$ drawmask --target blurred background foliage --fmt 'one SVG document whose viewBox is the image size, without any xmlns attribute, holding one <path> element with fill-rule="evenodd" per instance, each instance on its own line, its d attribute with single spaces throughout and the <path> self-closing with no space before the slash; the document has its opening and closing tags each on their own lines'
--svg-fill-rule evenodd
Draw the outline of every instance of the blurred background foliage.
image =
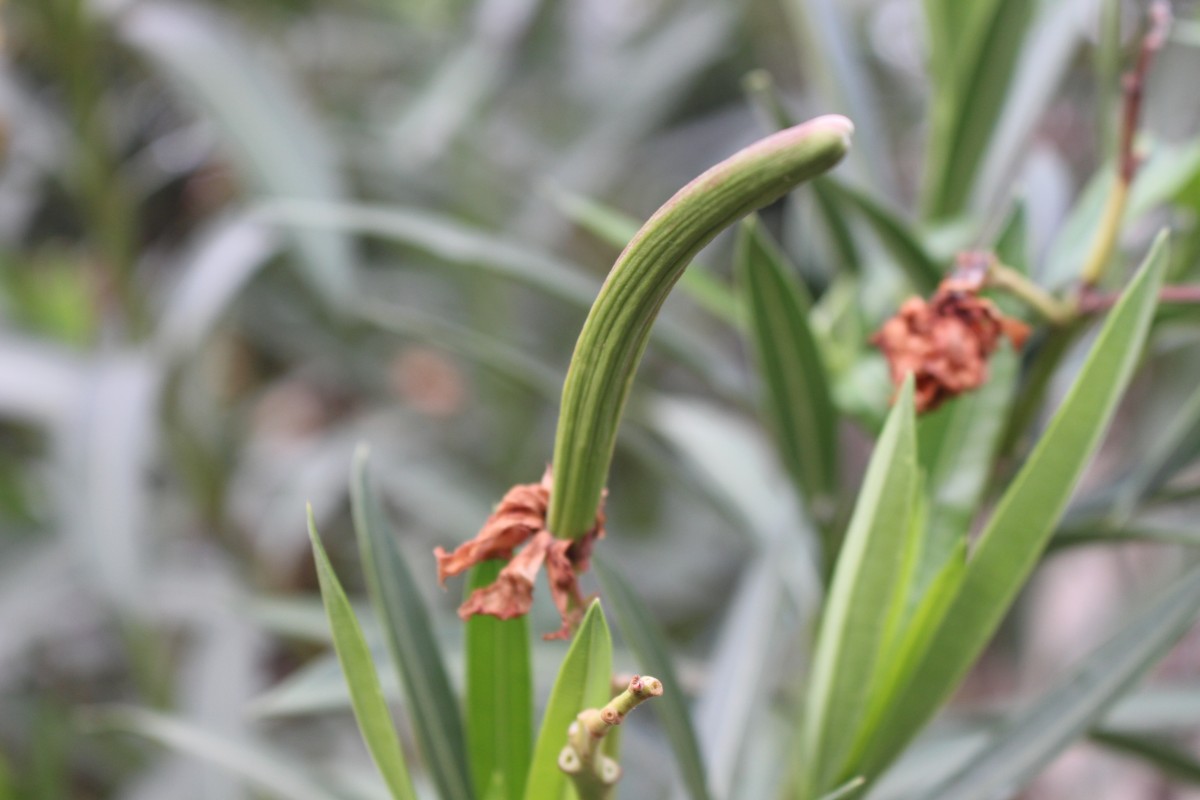
<svg viewBox="0 0 1200 800">
<path fill-rule="evenodd" d="M 0 79 L 0 799 L 286 797 L 289 775 L 298 797 L 379 797 L 331 654 L 303 519 L 309 500 L 344 580 L 356 575 L 346 483 L 354 446 L 369 441 L 381 492 L 431 606 L 451 665 L 462 661 L 456 590 L 437 592 L 430 549 L 471 536 L 509 484 L 537 479 L 550 453 L 561 378 L 582 318 L 624 236 L 681 184 L 762 132 L 773 101 L 797 118 L 838 110 L 856 121 L 855 148 L 836 185 L 798 192 L 762 215 L 805 281 L 840 412 L 843 484 L 856 484 L 892 393 L 867 336 L 958 249 L 1019 241 L 1005 258 L 1051 288 L 1069 283 L 1096 224 L 1115 144 L 1119 81 L 1142 10 L 1138 3 L 1091 0 L 1011 0 L 981 27 L 932 36 L 917 0 L 474 0 L 6 0 Z M 612 474 L 607 563 L 618 564 L 670 635 L 716 797 L 733 787 L 774 787 L 817 601 L 813 522 L 787 487 L 786 472 L 755 421 L 755 390 L 731 284 L 732 237 L 722 237 L 704 253 L 659 323 L 633 394 Z M 1152 349 L 1111 435 L 1058 535 L 1059 549 L 962 694 L 962 708 L 895 770 L 896 797 L 975 748 L 990 713 L 1046 686 L 1094 642 L 1149 577 L 1195 542 L 1200 360 L 1195 306 L 1161 312 Z M 1131 265 L 1164 223 L 1174 228 L 1170 281 L 1200 278 L 1199 4 L 1179 1 L 1172 37 L 1152 75 L 1143 130 L 1149 158 L 1135 187 L 1120 264 Z M 1182 797 L 1197 772 L 1184 753 L 1172 780 L 1131 760 L 1073 750 L 1029 790 L 1029 797 Z M 1193 746 L 1200 703 L 1200 641 L 1191 638 L 1160 669 L 1170 686 L 1134 694 L 1115 710 L 1126 729 L 1179 734 Z M 652 715 L 641 715 L 626 734 L 624 797 L 668 797 L 677 779 Z M 88 707 L 116 700 L 161 711 L 145 729 L 171 749 L 88 728 Z M 536 698 L 544 698 L 563 645 L 535 645 Z M 1035 429 L 1068 381 L 1059 375 L 1023 418 Z M 533 629 L 553 630 L 554 610 L 539 596 Z M 1019 456 L 1029 437 L 1018 424 L 1004 452 Z M 635 663 L 618 642 L 617 665 Z"/>
</svg>

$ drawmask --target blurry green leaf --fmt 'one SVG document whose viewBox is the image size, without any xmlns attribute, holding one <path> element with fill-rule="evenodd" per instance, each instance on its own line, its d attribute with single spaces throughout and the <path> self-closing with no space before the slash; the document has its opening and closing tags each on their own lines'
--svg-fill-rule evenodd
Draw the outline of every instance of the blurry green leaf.
<svg viewBox="0 0 1200 800">
<path fill-rule="evenodd" d="M 835 188 L 831 188 L 825 178 L 818 178 L 811 183 L 818 213 L 824 223 L 825 229 L 835 260 L 835 265 L 841 272 L 856 275 L 861 271 L 862 258 L 856 241 L 854 232 L 849 224 L 842 204 Z"/>
<path fill-rule="evenodd" d="M 401 554 L 374 493 L 368 470 L 368 450 L 361 444 L 355 454 L 350 484 L 353 515 L 361 560 L 373 606 L 383 627 L 390 654 L 399 673 L 413 724 L 414 734 L 427 766 L 443 800 L 466 800 L 472 797 L 462 720 L 421 595 Z"/>
<path fill-rule="evenodd" d="M 1096 231 L 1100 224 L 1113 179 L 1112 165 L 1105 165 L 1088 182 L 1064 224 L 1060 226 L 1047 255 L 1042 282 L 1049 286 L 1061 285 L 1073 279 L 1086 258 Z M 1145 216 L 1148 212 L 1169 201 L 1197 176 L 1200 166 L 1200 143 L 1175 146 L 1160 144 L 1154 148 L 1139 169 L 1132 186 L 1123 222 L 1125 226 Z"/>
<path fill-rule="evenodd" d="M 1185 187 L 1200 175 L 1200 141 L 1191 141 L 1181 144 L 1157 143 L 1140 166 L 1130 193 L 1126 221 L 1138 219 L 1155 208 L 1176 198 Z"/>
<path fill-rule="evenodd" d="M 1091 740 L 1117 753 L 1134 757 L 1146 762 L 1168 776 L 1195 785 L 1200 785 L 1200 760 L 1193 754 L 1161 740 L 1139 735 L 1107 730 L 1093 730 L 1090 735 Z"/>
<path fill-rule="evenodd" d="M 863 777 L 855 777 L 830 793 L 822 796 L 819 800 L 839 800 L 850 797 L 867 782 Z"/>
<path fill-rule="evenodd" d="M 738 279 L 744 295 L 760 376 L 764 387 L 762 403 L 768 428 L 772 430 L 782 459 L 807 502 L 810 513 L 819 521 L 828 521 L 836 501 L 838 466 L 838 416 L 832 401 L 828 379 L 818 343 L 807 321 L 811 305 L 778 248 L 752 216 L 740 227 L 736 258 Z M 825 541 L 826 557 L 832 561 L 837 546 L 834 540 Z"/>
<path fill-rule="evenodd" d="M 337 170 L 335 153 L 293 84 L 256 54 L 253 47 L 211 10 L 166 3 L 142 3 L 115 18 L 125 40 L 163 68 L 218 126 L 238 167 L 261 197 L 338 201 L 345 194 Z M 297 229 L 290 232 L 304 276 L 318 295 L 338 308 L 349 299 L 354 287 L 354 258 L 348 240 L 336 230 Z"/>
<path fill-rule="evenodd" d="M 1200 786 L 1200 760 L 1192 753 L 1166 742 L 1160 740 L 1110 731 L 1092 731 L 1091 740 L 1117 753 L 1141 759 L 1167 776 L 1179 781 Z"/>
<path fill-rule="evenodd" d="M 695 729 L 701 749 L 711 791 L 716 797 L 733 797 L 737 791 L 743 791 L 747 765 L 759 738 L 770 738 L 770 730 L 763 731 L 764 710 L 773 702 L 774 683 L 769 679 L 770 666 L 778 656 L 786 605 L 783 573 L 792 561 L 784 556 L 783 548 L 776 544 L 755 558 L 743 572 L 726 603 L 724 615 L 709 662 L 708 679 L 697 700 L 695 708 Z M 803 605 L 806 623 L 817 600 L 813 590 Z M 814 572 L 808 584 L 815 589 L 818 581 Z"/>
<path fill-rule="evenodd" d="M 1099 226 L 1112 181 L 1111 169 L 1105 168 L 1092 177 L 1081 192 L 1065 221 L 1059 226 L 1046 254 L 1039 282 L 1050 288 L 1058 287 L 1074 279 L 1084 263 L 1096 231 Z"/>
<path fill-rule="evenodd" d="M 1025 202 L 1016 202 L 1013 207 L 1000 232 L 996 239 L 994 250 L 997 257 L 1002 263 L 1025 275 L 1029 274 L 1030 256 L 1027 212 Z"/>
<path fill-rule="evenodd" d="M 593 562 L 606 599 L 610 604 L 623 639 L 635 653 L 642 673 L 656 676 L 668 688 L 653 705 L 671 746 L 690 797 L 694 800 L 705 800 L 709 797 L 703 761 L 683 692 L 666 645 L 666 637 L 654 622 L 652 612 L 622 575 L 604 560 L 598 557 Z"/>
<path fill-rule="evenodd" d="M 160 405 L 164 375 L 163 365 L 144 350 L 110 350 L 91 359 L 90 368 L 82 372 L 70 417 L 59 431 L 63 436 L 59 449 L 61 460 L 62 522 L 80 563 L 89 565 L 81 575 L 109 602 L 136 619 L 144 615 L 152 537 L 149 528 L 152 488 L 146 478 L 154 463 L 160 432 Z M 145 644 L 156 646 L 157 638 Z"/>
<path fill-rule="evenodd" d="M 562 211 L 582 228 L 618 250 L 623 249 L 637 232 L 641 224 L 637 219 L 591 199 L 560 190 L 555 190 L 551 194 Z M 709 313 L 734 327 L 740 326 L 742 322 L 734 297 L 728 288 L 714 277 L 703 267 L 693 262 L 681 276 L 679 286 L 696 304 Z"/>
<path fill-rule="evenodd" d="M 549 295 L 582 310 L 590 308 L 600 284 L 579 267 L 514 243 L 498 235 L 474 229 L 449 217 L 411 209 L 360 204 L 275 201 L 262 205 L 257 212 L 257 218 L 280 225 L 338 229 L 390 239 L 427 252 L 444 261 L 465 269 L 503 277 Z M 729 383 L 722 379 L 719 367 L 722 359 L 699 345 L 695 338 L 667 319 L 659 319 L 651 331 L 651 339 L 685 366 L 720 389 Z"/>
<path fill-rule="evenodd" d="M 184 754 L 201 760 L 239 777 L 266 795 L 284 800 L 342 800 L 335 795 L 323 789 L 302 765 L 288 760 L 273 751 L 264 743 L 231 739 L 226 735 L 209 732 L 179 718 L 144 709 L 125 706 L 85 709 L 81 720 L 88 728 L 126 731 L 149 739 Z"/>
<path fill-rule="evenodd" d="M 989 800 L 1001 792 L 1011 792 L 1021 787 L 1052 759 L 1082 735 L 1086 729 L 1190 628 L 1200 607 L 1200 569 L 1194 569 L 1134 617 L 1117 634 L 1087 657 L 1083 664 L 1021 714 L 1015 717 L 984 750 L 929 796 L 930 800 Z"/>
<path fill-rule="evenodd" d="M 416 800 L 402 749 L 387 706 L 371 654 L 348 599 L 321 544 L 310 507 L 308 514 L 308 523 L 321 590 L 334 639 L 334 644 L 350 691 L 355 714 L 364 741 L 395 800 Z"/>
<path fill-rule="evenodd" d="M 248 716 L 257 720 L 326 713 L 333 711 L 343 712 L 351 708 L 351 702 L 345 679 L 335 653 L 330 652 L 323 656 L 317 656 L 276 683 L 254 699 L 244 711 Z M 381 687 L 390 705 L 400 713 L 404 703 L 398 677 L 394 671 L 386 670 L 380 674 Z M 390 657 L 381 641 L 377 647 L 371 646 L 373 659 L 378 665 Z M 328 622 L 322 609 L 322 621 L 328 629 Z"/>
<path fill-rule="evenodd" d="M 262 204 L 254 214 L 263 221 L 293 228 L 343 231 L 387 239 L 422 251 L 465 269 L 498 275 L 538 290 L 572 305 L 587 308 L 595 297 L 598 281 L 576 266 L 523 246 L 496 234 L 464 224 L 451 217 L 411 208 L 350 203 L 331 203 L 285 200 L 276 200 Z"/>
<path fill-rule="evenodd" d="M 964 210 L 986 149 L 994 133 L 995 124 L 1005 104 L 1009 83 L 1034 7 L 1033 0 L 979 0 L 967 4 L 956 0 L 925 0 L 932 59 L 934 92 L 926 163 L 924 208 L 927 218 L 940 219 L 956 216 Z"/>
<path fill-rule="evenodd" d="M 889 610 L 896 597 L 897 565 L 902 561 L 911 532 L 908 525 L 918 481 L 913 403 L 913 383 L 910 375 L 900 393 L 874 451 L 835 568 L 817 640 L 804 710 L 801 766 L 812 797 L 841 783 L 836 771 L 852 743 L 867 707 L 872 678 L 879 666 L 878 660 L 888 634 Z"/>
<path fill-rule="evenodd" d="M 609 630 L 600 604 L 597 599 L 591 605 L 570 646 L 559 672 L 540 726 L 525 792 L 525 800 L 563 800 L 574 796 L 573 788 L 558 765 L 559 754 L 566 744 L 568 728 L 580 712 L 588 708 L 600 708 L 611 699 L 612 661 L 612 646 Z"/>
<path fill-rule="evenodd" d="M 522 349 L 508 345 L 492 336 L 448 321 L 444 316 L 423 313 L 367 299 L 358 308 L 359 318 L 382 329 L 400 335 L 414 337 L 465 358 L 556 404 L 560 398 L 564 373 L 551 367 Z"/>
<path fill-rule="evenodd" d="M 239 292 L 279 250 L 279 233 L 239 216 L 219 224 L 205 235 L 179 267 L 181 274 L 179 281 L 166 299 L 158 319 L 155 342 L 169 358 L 181 358 L 194 352 L 211 332 L 221 315 L 227 311 Z"/>
<path fill-rule="evenodd" d="M 912 680 L 899 692 L 864 762 L 846 765 L 853 773 L 877 774 L 952 693 L 989 640 L 1035 566 L 1081 475 L 1104 433 L 1145 344 L 1167 258 L 1166 234 L 1160 236 L 1138 275 L 1110 313 L 1078 377 L 1032 454 L 1003 496 L 975 548 L 958 594 L 923 656 Z"/>
<path fill-rule="evenodd" d="M 1135 520 L 1124 523 L 1116 523 L 1106 520 L 1092 520 L 1070 525 L 1063 525 L 1056 532 L 1050 544 L 1053 549 L 1089 544 L 1127 542 L 1131 541 L 1156 542 L 1189 546 L 1200 546 L 1200 532 L 1194 526 L 1172 527 L 1142 523 Z"/>
<path fill-rule="evenodd" d="M 918 294 L 928 295 L 935 290 L 942 276 L 942 269 L 913 230 L 910 224 L 860 190 L 830 178 L 822 180 L 824 192 L 829 195 L 844 208 L 849 207 L 855 209 L 869 225 L 879 241 L 896 261 Z"/>
<path fill-rule="evenodd" d="M 1040 3 L 1029 37 L 1020 49 L 1012 85 L 983 160 L 977 191 L 982 207 L 989 212 L 997 211 L 1016 184 L 1012 178 L 1020 172 L 1021 161 L 1030 151 L 1033 134 L 1044 120 L 1047 109 L 1060 97 L 1059 90 L 1079 51 L 1091 38 L 1088 21 L 1096 18 L 1100 4 L 1099 0 L 1059 0 L 1049 3 Z"/>
<path fill-rule="evenodd" d="M 472 774 L 477 792 L 491 800 L 521 800 L 533 752 L 533 695 L 529 624 L 526 616 L 503 620 L 485 615 L 476 615 L 467 620 L 465 642 L 467 729 Z M 491 584 L 505 563 L 501 561 L 487 561 L 472 568 L 466 592 Z"/>
<path fill-rule="evenodd" d="M 1192 682 L 1173 685 L 1157 685 L 1144 688 L 1120 699 L 1105 717 L 1103 727 L 1128 733 L 1151 733 L 1182 732 L 1194 730 L 1196 720 L 1200 718 L 1200 685 Z"/>
<path fill-rule="evenodd" d="M 1146 497 L 1149 492 L 1165 483 L 1179 470 L 1195 459 L 1200 452 L 1200 387 L 1196 388 L 1176 415 L 1167 420 L 1147 451 L 1136 461 L 1130 474 L 1120 489 L 1120 516 L 1127 516 Z"/>
<path fill-rule="evenodd" d="M 857 36 L 851 8 L 836 0 L 784 0 L 782 7 L 792 30 L 801 73 L 818 88 L 818 101 L 822 107 L 843 112 L 855 121 L 858 143 L 851 154 L 849 169 L 885 196 L 895 194 L 894 161 L 889 158 L 888 132 L 880 111 L 884 107 L 868 57 Z"/>
</svg>

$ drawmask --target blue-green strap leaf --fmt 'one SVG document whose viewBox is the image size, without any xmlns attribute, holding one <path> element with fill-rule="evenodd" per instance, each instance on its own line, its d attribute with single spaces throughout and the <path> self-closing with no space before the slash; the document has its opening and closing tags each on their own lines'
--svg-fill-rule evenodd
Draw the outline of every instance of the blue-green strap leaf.
<svg viewBox="0 0 1200 800">
<path fill-rule="evenodd" d="M 384 629 L 386 642 L 399 675 L 413 722 L 414 734 L 431 776 L 443 800 L 469 800 L 473 797 L 466 756 L 466 745 L 460 710 L 442 661 L 437 640 L 419 591 L 393 537 L 374 492 L 368 472 L 368 451 L 361 446 L 355 454 L 351 479 L 351 501 L 357 539 L 371 601 Z"/>
<path fill-rule="evenodd" d="M 354 612 L 321 543 L 310 508 L 308 512 L 308 524 L 322 596 L 333 636 L 334 644 L 350 693 L 355 716 L 364 741 L 394 800 L 416 800 L 404 755 L 386 703 L 371 653 Z"/>
</svg>

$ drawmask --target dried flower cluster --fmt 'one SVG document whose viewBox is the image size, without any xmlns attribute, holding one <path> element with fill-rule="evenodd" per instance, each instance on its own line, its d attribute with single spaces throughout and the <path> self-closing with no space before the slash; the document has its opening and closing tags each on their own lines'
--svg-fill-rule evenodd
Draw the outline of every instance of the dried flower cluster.
<svg viewBox="0 0 1200 800">
<path fill-rule="evenodd" d="M 579 590 L 577 576 L 589 568 L 592 549 L 596 540 L 604 537 L 604 507 L 598 511 L 595 527 L 578 540 L 558 539 L 545 526 L 552 482 L 548 467 L 540 483 L 517 485 L 508 491 L 476 537 L 448 553 L 439 547 L 435 549 L 440 584 L 448 577 L 460 574 L 474 565 L 490 559 L 509 560 L 492 585 L 475 590 L 459 608 L 459 617 L 465 620 L 478 613 L 508 619 L 527 614 L 532 604 L 533 584 L 539 570 L 544 564 L 555 604 L 563 620 L 561 629 L 543 637 L 547 639 L 567 638 L 582 619 L 586 603 Z M 523 549 L 514 556 L 514 550 L 523 545 Z"/>
<path fill-rule="evenodd" d="M 967 254 L 960 258 L 960 269 L 942 281 L 934 295 L 927 301 L 916 296 L 905 301 L 896 315 L 887 321 L 871 340 L 887 357 L 893 383 L 899 386 L 910 372 L 914 375 L 917 413 L 932 411 L 948 399 L 983 385 L 988 377 L 987 359 L 998 347 L 1001 336 L 1006 336 L 1017 350 L 1022 346 L 1030 331 L 1025 324 L 1002 314 L 992 302 L 978 296 L 986 276 L 986 269 L 980 268 L 979 254 Z"/>
</svg>

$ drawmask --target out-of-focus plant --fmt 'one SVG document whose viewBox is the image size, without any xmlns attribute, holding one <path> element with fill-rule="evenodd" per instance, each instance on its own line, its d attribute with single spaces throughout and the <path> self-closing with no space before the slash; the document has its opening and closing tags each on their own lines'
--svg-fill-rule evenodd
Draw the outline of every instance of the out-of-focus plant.
<svg viewBox="0 0 1200 800">
<path fill-rule="evenodd" d="M 1200 406 L 1194 354 L 1200 229 L 1200 152 L 1189 98 L 1196 23 L 1185 3 L 1172 30 L 1165 3 L 986 1 L 871 4 L 543 3 L 255 4 L 14 0 L 4 4 L 0 94 L 5 162 L 0 174 L 0 442 L 0 691 L 0 798 L 194 796 L 526 798 L 589 797 L 622 796 L 964 798 L 1012 794 L 1081 737 L 1188 782 L 1200 773 L 1180 734 L 1194 731 L 1197 690 L 1171 663 L 1146 691 L 1133 686 L 1195 619 L 1200 583 L 1190 558 Z M 988 696 L 1004 713 L 960 713 L 981 691 L 970 678 L 1026 668 L 1029 615 L 1011 613 L 1038 566 L 1086 543 L 1113 554 L 1134 542 L 1159 590 L 1104 643 L 1028 697 Z M 440 577 L 469 570 L 460 623 L 435 593 L 430 548 L 454 544 L 485 519 L 479 540 L 441 558 Z M 776 133 L 697 179 L 642 227 L 634 214 L 753 137 L 751 112 Z M 215 771 L 108 736 L 81 735 L 78 724 L 134 732 L 223 769 Z M 792 130 L 793 111 L 838 110 L 856 122 L 855 145 L 836 174 L 820 176 L 845 150 L 848 126 L 837 117 Z M 546 479 L 514 488 L 488 516 L 497 488 L 539 474 L 553 451 Z M 610 725 L 657 686 L 665 691 L 620 729 Z M 529 631 L 557 628 L 571 645 L 533 644 Z M 615 682 L 614 663 L 657 677 Z M 601 291 L 595 269 L 623 250 Z M 587 601 L 590 564 L 601 600 Z M 551 592 L 533 590 L 543 564 Z"/>
</svg>

